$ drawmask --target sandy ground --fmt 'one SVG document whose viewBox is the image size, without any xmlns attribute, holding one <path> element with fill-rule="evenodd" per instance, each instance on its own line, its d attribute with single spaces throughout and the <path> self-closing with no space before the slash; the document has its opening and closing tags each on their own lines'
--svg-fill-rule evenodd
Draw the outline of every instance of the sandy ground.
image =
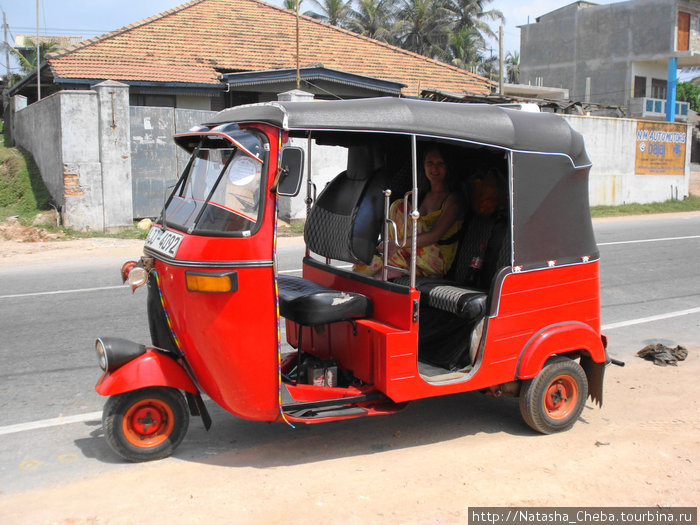
<svg viewBox="0 0 700 525">
<path fill-rule="evenodd" d="M 11 524 L 252 523 L 466 523 L 470 506 L 696 506 L 700 498 L 700 415 L 699 404 L 700 346 L 689 346 L 689 357 L 677 367 L 659 367 L 633 356 L 624 368 L 612 366 L 607 369 L 604 407 L 600 410 L 589 403 L 576 427 L 562 435 L 542 436 L 531 432 L 521 421 L 516 399 L 497 399 L 475 393 L 416 402 L 396 415 L 305 427 L 292 431 L 281 425 L 265 426 L 276 438 L 247 448 L 232 447 L 232 451 L 191 461 L 172 458 L 154 463 L 127 466 L 93 478 L 26 493 L 3 495 L 0 487 L 0 524 Z M 138 256 L 143 241 L 89 239 L 76 241 L 36 243 L 0 242 L 0 267 L 100 256 Z M 241 428 L 263 428 L 252 423 Z"/>
</svg>

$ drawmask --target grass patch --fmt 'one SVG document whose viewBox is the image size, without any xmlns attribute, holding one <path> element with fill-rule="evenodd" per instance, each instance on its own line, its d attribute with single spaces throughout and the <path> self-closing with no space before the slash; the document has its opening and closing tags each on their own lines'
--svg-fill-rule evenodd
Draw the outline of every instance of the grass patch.
<svg viewBox="0 0 700 525">
<path fill-rule="evenodd" d="M 629 204 L 614 206 L 595 206 L 591 207 L 591 216 L 595 218 L 598 217 L 604 217 L 666 213 L 694 211 L 700 210 L 700 196 L 690 194 L 685 200 L 668 200 L 664 202 L 660 202 L 644 204 L 637 204 L 633 203 Z"/>
<path fill-rule="evenodd" d="M 40 212 L 50 209 L 50 195 L 40 176 L 39 170 L 30 154 L 20 149 L 0 146 L 0 220 L 16 215 L 23 219 L 30 219 Z"/>
</svg>

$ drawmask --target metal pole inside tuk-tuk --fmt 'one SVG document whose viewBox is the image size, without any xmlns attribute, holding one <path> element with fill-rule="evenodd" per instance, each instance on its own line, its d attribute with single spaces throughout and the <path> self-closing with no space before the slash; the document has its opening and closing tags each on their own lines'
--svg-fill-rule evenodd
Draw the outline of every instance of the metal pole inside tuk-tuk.
<svg viewBox="0 0 700 525">
<path fill-rule="evenodd" d="M 412 157 L 412 209 L 411 213 L 412 227 L 412 235 L 410 273 L 410 284 L 411 288 L 415 288 L 416 280 L 416 259 L 417 249 L 416 245 L 417 235 L 417 222 L 420 215 L 418 209 L 418 175 L 417 152 L 417 139 L 415 135 L 411 135 Z"/>
<path fill-rule="evenodd" d="M 312 146 L 312 137 L 310 132 L 308 133 L 307 150 L 307 197 L 305 202 L 306 204 L 306 219 L 308 220 L 311 207 L 315 199 L 316 188 L 311 179 L 311 168 L 312 160 L 311 156 Z M 305 256 L 309 257 L 310 253 L 308 245 L 306 247 Z"/>
</svg>

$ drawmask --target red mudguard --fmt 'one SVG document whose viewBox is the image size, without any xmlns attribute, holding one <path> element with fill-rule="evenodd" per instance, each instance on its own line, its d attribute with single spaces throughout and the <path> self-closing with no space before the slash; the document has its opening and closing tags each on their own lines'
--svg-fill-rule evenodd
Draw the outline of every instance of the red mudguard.
<svg viewBox="0 0 700 525">
<path fill-rule="evenodd" d="M 105 372 L 98 381 L 95 388 L 98 394 L 105 396 L 110 396 L 144 388 L 160 386 L 174 388 L 196 394 L 200 393 L 190 375 L 170 356 L 148 348 L 145 353 L 115 370 L 111 372 Z"/>
<path fill-rule="evenodd" d="M 550 326 L 537 333 L 528 343 L 521 354 L 517 370 L 517 379 L 528 379 L 537 375 L 544 365 L 545 361 L 554 354 L 562 354 L 575 351 L 582 351 L 595 362 L 603 364 L 606 360 L 605 348 L 599 334 L 588 325 L 580 322 L 569 322 Z"/>
</svg>

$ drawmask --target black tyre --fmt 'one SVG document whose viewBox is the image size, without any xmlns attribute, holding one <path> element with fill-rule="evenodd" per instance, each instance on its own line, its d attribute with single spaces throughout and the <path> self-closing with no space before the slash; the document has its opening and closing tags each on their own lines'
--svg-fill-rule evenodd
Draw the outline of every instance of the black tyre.
<svg viewBox="0 0 700 525">
<path fill-rule="evenodd" d="M 535 378 L 525 381 L 521 387 L 520 398 L 520 409 L 525 422 L 536 431 L 546 434 L 550 434 L 567 430 L 572 427 L 582 412 L 588 393 L 587 379 L 584 371 L 578 363 L 567 358 L 555 357 L 549 361 Z"/>
<path fill-rule="evenodd" d="M 171 455 L 184 438 L 189 424 L 189 413 L 183 396 L 178 390 L 164 387 L 153 387 L 111 396 L 107 401 L 103 410 L 103 427 L 106 439 L 111 448 L 122 457 L 133 462 L 161 459 Z"/>
</svg>

